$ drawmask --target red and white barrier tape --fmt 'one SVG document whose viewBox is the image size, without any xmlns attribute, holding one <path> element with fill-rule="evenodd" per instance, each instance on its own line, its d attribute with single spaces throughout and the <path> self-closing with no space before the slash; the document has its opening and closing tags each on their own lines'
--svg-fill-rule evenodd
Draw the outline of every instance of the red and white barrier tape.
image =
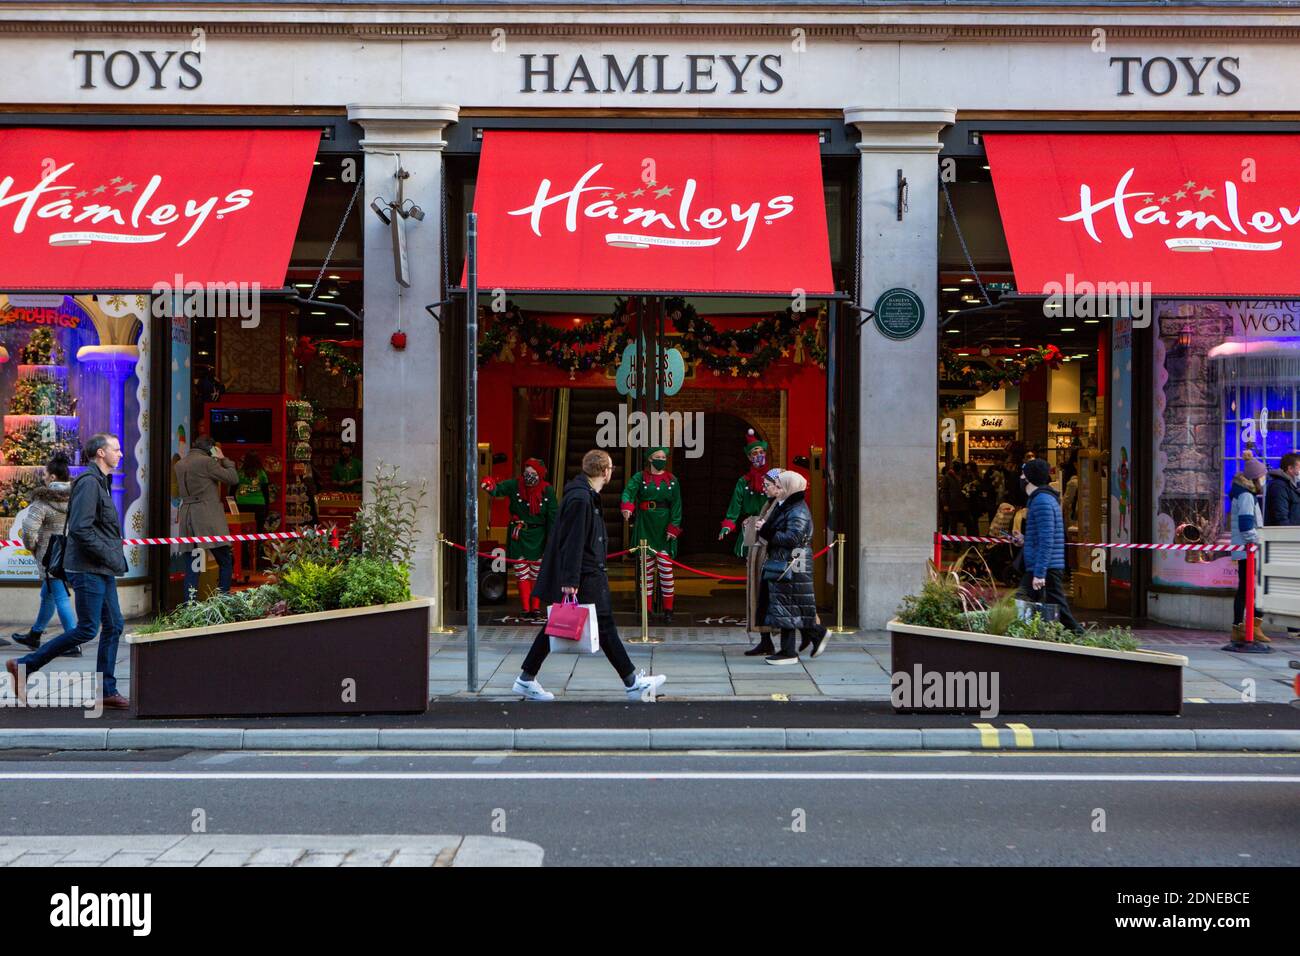
<svg viewBox="0 0 1300 956">
<path fill-rule="evenodd" d="M 129 546 L 169 545 L 174 544 L 218 544 L 230 542 L 242 542 L 268 540 L 286 540 L 306 537 L 302 532 L 269 532 L 261 533 L 215 536 L 165 537 L 123 539 L 123 544 Z M 23 541 L 16 539 L 11 540 L 0 540 L 0 547 L 23 547 Z"/>
<path fill-rule="evenodd" d="M 1217 552 L 1242 551 L 1246 549 L 1246 545 L 1218 544 L 1160 544 L 1136 543 L 1066 542 L 1066 546 L 1140 550 L 1179 551 L 1202 551 Z M 1008 538 L 955 535 L 939 535 L 940 539 L 945 542 L 1008 544 L 1019 546 L 1016 542 Z"/>
</svg>

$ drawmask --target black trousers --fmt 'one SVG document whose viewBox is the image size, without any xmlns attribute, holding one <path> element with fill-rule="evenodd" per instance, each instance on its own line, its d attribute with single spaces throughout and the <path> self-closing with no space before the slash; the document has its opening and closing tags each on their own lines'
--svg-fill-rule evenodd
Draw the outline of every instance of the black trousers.
<svg viewBox="0 0 1300 956">
<path fill-rule="evenodd" d="M 623 681 L 636 671 L 619 636 L 613 617 L 611 599 L 607 571 L 586 573 L 580 578 L 577 597 L 579 604 L 594 604 L 596 609 L 600 648 Z M 525 675 L 536 676 L 549 653 L 551 642 L 542 625 L 523 663 L 522 671 Z"/>
<path fill-rule="evenodd" d="M 1063 569 L 1048 569 L 1045 576 L 1045 588 L 1041 591 L 1035 592 L 1032 586 L 1033 571 L 1026 571 L 1022 577 L 1018 595 L 1022 600 L 1055 605 L 1059 608 L 1059 620 L 1071 631 L 1080 631 L 1080 625 L 1072 615 L 1063 586 Z"/>
</svg>

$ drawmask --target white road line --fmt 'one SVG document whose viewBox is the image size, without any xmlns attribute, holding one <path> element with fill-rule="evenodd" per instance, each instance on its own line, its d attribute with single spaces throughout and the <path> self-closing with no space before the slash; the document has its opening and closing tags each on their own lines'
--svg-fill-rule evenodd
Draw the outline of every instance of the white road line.
<svg viewBox="0 0 1300 956">
<path fill-rule="evenodd" d="M 0 773 L 0 781 L 255 781 L 383 781 L 404 782 L 502 780 L 529 781 L 589 781 L 614 780 L 663 781 L 937 781 L 1139 783 L 1287 784 L 1300 786 L 1300 775 L 1259 774 L 1057 773 L 929 772 L 863 772 L 841 771 L 810 772 L 760 771 L 665 771 L 573 771 L 391 772 L 369 771 L 347 772 L 315 771 L 290 772 L 222 771 L 200 772 L 168 771 L 118 772 L 22 772 Z"/>
</svg>

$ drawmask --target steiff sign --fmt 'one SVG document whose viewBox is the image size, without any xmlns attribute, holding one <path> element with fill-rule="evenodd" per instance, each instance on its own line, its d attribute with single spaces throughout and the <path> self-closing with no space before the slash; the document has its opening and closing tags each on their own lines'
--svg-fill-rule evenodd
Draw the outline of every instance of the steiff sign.
<svg viewBox="0 0 1300 956">
<path fill-rule="evenodd" d="M 879 331 L 888 338 L 898 341 L 908 339 L 917 333 L 922 325 L 924 317 L 924 307 L 920 298 L 911 289 L 895 288 L 882 293 L 875 303 L 875 323 Z"/>
</svg>

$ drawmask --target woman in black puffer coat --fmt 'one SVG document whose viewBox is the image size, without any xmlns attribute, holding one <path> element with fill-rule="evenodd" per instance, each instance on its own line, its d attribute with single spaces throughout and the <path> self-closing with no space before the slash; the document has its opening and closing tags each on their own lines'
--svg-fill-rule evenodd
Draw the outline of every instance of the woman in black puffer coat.
<svg viewBox="0 0 1300 956">
<path fill-rule="evenodd" d="M 806 480 L 796 472 L 784 471 L 777 477 L 782 489 L 777 498 L 780 504 L 760 526 L 757 534 L 767 542 L 767 558 L 765 566 L 781 573 L 776 581 L 771 571 L 767 571 L 765 624 L 781 631 L 781 651 L 766 658 L 767 663 L 777 665 L 797 663 L 796 632 L 803 631 L 812 638 L 814 658 L 824 650 L 828 633 L 818 622 L 812 575 L 812 556 L 813 520 L 805 500 Z"/>
</svg>

